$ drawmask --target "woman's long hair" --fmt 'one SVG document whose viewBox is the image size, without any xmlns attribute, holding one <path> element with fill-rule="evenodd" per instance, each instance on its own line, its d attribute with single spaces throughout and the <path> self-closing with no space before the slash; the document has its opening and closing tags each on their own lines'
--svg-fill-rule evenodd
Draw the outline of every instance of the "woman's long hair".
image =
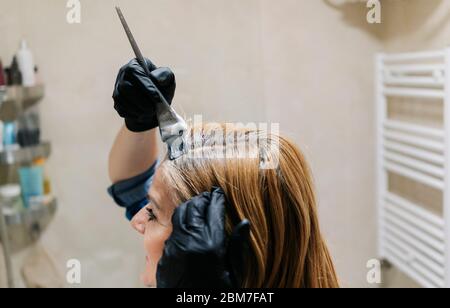
<svg viewBox="0 0 450 308">
<path fill-rule="evenodd" d="M 326 245 L 320 231 L 317 213 L 317 207 L 310 170 L 303 155 L 293 143 L 282 137 L 262 131 L 226 124 L 205 124 L 200 127 L 192 128 L 187 139 L 188 154 L 174 161 L 165 160 L 161 165 L 162 175 L 173 193 L 174 203 L 180 204 L 205 191 L 211 191 L 212 187 L 217 186 L 223 189 L 230 205 L 226 210 L 227 232 L 231 232 L 232 227 L 246 217 L 251 223 L 250 254 L 246 263 L 243 286 L 257 288 L 263 287 L 288 288 L 306 287 L 317 288 L 339 287 L 333 263 Z"/>
</svg>

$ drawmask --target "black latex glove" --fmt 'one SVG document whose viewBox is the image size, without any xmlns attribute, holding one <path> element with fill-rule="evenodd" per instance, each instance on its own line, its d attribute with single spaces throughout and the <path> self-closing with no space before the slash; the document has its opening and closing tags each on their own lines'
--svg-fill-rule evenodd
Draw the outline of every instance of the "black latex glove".
<svg viewBox="0 0 450 308">
<path fill-rule="evenodd" d="M 114 107 L 121 117 L 125 119 L 125 122 L 128 129 L 134 132 L 140 132 L 149 130 L 158 127 L 159 125 L 156 113 L 156 104 L 162 103 L 160 98 L 156 91 L 155 87 L 150 82 L 150 78 L 163 95 L 170 105 L 174 97 L 176 86 L 175 76 L 169 68 L 157 68 L 149 59 L 145 59 L 151 75 L 149 79 L 144 70 L 135 58 L 126 65 L 121 68 L 118 74 L 113 95 L 114 103 Z"/>
<path fill-rule="evenodd" d="M 157 288 L 218 288 L 241 287 L 245 256 L 248 252 L 250 225 L 249 221 L 244 220 L 234 228 L 232 235 L 228 238 L 225 231 L 225 213 L 226 199 L 223 191 L 219 188 L 214 188 L 212 193 L 206 192 L 179 206 L 172 217 L 173 229 L 172 234 L 165 244 L 164 252 L 157 269 Z"/>
</svg>

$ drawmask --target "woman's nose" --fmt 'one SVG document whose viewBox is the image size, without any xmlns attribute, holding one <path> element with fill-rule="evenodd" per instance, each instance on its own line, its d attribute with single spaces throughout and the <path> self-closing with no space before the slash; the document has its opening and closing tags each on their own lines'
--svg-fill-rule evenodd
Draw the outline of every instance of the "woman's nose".
<svg viewBox="0 0 450 308">
<path fill-rule="evenodd" d="M 148 215 L 146 210 L 145 207 L 137 213 L 133 218 L 131 221 L 131 224 L 133 228 L 141 234 L 144 234 L 145 232 L 145 227 L 147 223 L 148 219 Z"/>
</svg>

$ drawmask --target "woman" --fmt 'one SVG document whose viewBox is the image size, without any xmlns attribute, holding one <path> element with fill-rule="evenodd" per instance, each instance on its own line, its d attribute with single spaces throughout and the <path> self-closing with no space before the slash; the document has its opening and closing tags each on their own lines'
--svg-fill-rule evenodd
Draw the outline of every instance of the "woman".
<svg viewBox="0 0 450 308">
<path fill-rule="evenodd" d="M 119 72 L 114 94 L 115 108 L 125 120 L 125 124 L 117 138 L 110 155 L 110 177 L 115 184 L 108 190 L 118 204 L 127 207 L 127 215 L 135 229 L 143 235 L 147 257 L 146 271 L 143 276 L 145 283 L 150 286 L 171 287 L 339 287 L 332 261 L 319 229 L 316 204 L 310 172 L 304 157 L 293 143 L 282 137 L 241 128 L 210 125 L 192 128 L 187 139 L 188 154 L 172 162 L 166 159 L 157 167 L 156 129 L 158 125 L 153 106 L 159 101 L 152 85 L 137 62 L 133 60 Z M 169 69 L 156 67 L 148 60 L 153 82 L 171 104 L 175 91 L 175 77 Z M 261 168 L 261 162 L 277 161 L 276 167 L 271 169 Z"/>
</svg>

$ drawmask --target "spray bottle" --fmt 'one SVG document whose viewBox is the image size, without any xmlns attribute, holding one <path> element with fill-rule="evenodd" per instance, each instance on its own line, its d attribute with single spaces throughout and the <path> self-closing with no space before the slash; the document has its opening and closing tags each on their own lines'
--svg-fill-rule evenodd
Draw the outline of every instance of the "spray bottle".
<svg viewBox="0 0 450 308">
<path fill-rule="evenodd" d="M 19 68 L 22 74 L 22 82 L 23 86 L 27 87 L 31 87 L 35 85 L 35 76 L 34 67 L 35 67 L 32 53 L 28 48 L 25 40 L 22 40 L 20 49 L 17 54 L 17 59 L 19 66 Z"/>
</svg>

